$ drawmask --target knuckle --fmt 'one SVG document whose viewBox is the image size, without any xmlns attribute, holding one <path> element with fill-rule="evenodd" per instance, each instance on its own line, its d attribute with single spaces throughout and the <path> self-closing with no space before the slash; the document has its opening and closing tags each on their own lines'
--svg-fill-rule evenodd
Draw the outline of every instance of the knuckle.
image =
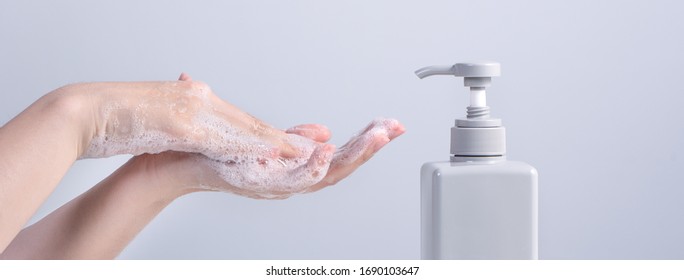
<svg viewBox="0 0 684 280">
<path fill-rule="evenodd" d="M 212 93 L 212 89 L 208 86 L 210 85 L 200 81 L 196 81 L 192 80 L 194 81 L 188 81 L 182 82 L 182 87 L 184 90 L 183 94 L 186 95 L 190 96 L 194 96 L 203 98 L 207 96 Z"/>
<path fill-rule="evenodd" d="M 196 81 L 192 80 L 194 81 L 189 81 L 190 88 L 197 90 L 204 91 L 210 91 L 211 89 L 207 83 L 200 81 Z"/>
</svg>

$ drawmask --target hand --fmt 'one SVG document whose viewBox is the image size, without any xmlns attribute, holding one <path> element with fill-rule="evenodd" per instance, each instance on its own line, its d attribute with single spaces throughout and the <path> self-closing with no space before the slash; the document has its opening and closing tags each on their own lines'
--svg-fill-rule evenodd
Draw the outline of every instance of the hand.
<svg viewBox="0 0 684 280">
<path fill-rule="evenodd" d="M 332 145 L 324 144 L 330 137 L 330 132 L 325 126 L 313 124 L 296 126 L 285 131 L 284 143 L 290 143 L 309 157 L 268 157 L 256 158 L 243 155 L 224 161 L 212 159 L 205 155 L 173 152 L 168 152 L 157 155 L 145 155 L 138 158 L 151 162 L 148 166 L 155 167 L 153 174 L 159 174 L 159 178 L 167 181 L 167 185 L 176 190 L 178 194 L 202 190 L 225 191 L 252 198 L 279 199 L 286 198 L 294 194 L 312 192 L 334 184 L 343 179 L 368 160 L 384 145 L 404 132 L 403 126 L 395 120 L 387 119 L 377 119 L 370 124 L 336 152 Z M 241 161 L 245 159 L 257 159 L 250 164 Z M 181 75 L 181 80 L 190 81 L 188 75 Z"/>
<path fill-rule="evenodd" d="M 217 97 L 206 84 L 190 80 L 188 76 L 182 76 L 188 78 L 175 82 L 137 82 L 76 84 L 81 88 L 72 91 L 92 93 L 87 96 L 95 100 L 95 107 L 92 118 L 96 128 L 87 148 L 80 158 L 97 158 L 123 154 L 159 153 L 167 150 L 201 153 L 217 160 L 228 161 L 235 155 L 248 153 L 262 157 L 271 157 L 282 156 L 287 157 L 302 156 L 301 152 L 287 142 L 288 134 L 266 124 Z"/>
<path fill-rule="evenodd" d="M 276 129 L 247 114 L 217 97 L 206 84 L 193 81 L 184 75 L 180 81 L 174 82 L 98 83 L 77 85 L 71 92 L 88 92 L 95 105 L 92 118 L 96 128 L 86 150 L 80 158 L 104 157 L 121 154 L 159 153 L 165 151 L 200 153 L 210 158 L 215 170 L 221 169 L 222 178 L 237 187 L 278 185 L 291 186 L 306 184 L 311 185 L 321 180 L 325 174 L 333 155 L 334 147 Z"/>
</svg>

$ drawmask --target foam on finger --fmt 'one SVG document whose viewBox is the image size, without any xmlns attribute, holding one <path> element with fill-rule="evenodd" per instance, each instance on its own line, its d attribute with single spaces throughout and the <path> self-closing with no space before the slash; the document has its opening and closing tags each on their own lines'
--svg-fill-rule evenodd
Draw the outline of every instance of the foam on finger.
<svg viewBox="0 0 684 280">
<path fill-rule="evenodd" d="M 224 161 L 207 159 L 209 165 L 224 181 L 232 186 L 257 193 L 266 196 L 270 194 L 277 196 L 286 193 L 291 194 L 303 192 L 307 187 L 320 181 L 326 175 L 333 156 L 333 150 L 325 144 L 316 143 L 306 138 L 296 135 L 288 135 L 288 141 L 298 152 L 299 156 L 290 158 L 269 158 L 252 154 L 235 155 L 233 160 Z"/>
<path fill-rule="evenodd" d="M 210 168 L 221 179 L 213 182 L 207 189 L 233 192 L 248 196 L 268 198 L 283 198 L 292 194 L 305 192 L 309 187 L 318 183 L 326 176 L 332 164 L 340 166 L 355 164 L 364 156 L 375 151 L 379 142 L 377 137 L 389 139 L 399 122 L 393 119 L 377 118 L 336 152 L 334 147 L 296 134 L 284 134 L 276 139 L 255 133 L 259 131 L 248 127 L 243 123 L 233 123 L 230 118 L 217 114 L 209 99 L 209 88 L 202 84 L 185 84 L 171 83 L 147 95 L 135 96 L 130 99 L 112 102 L 101 111 L 99 117 L 106 120 L 105 127 L 98 130 L 82 158 L 95 158 L 123 154 L 161 153 L 169 150 L 202 154 L 200 163 Z M 308 126 L 295 127 L 301 131 L 296 132 L 316 139 L 327 137 L 316 134 L 328 128 Z M 293 157 L 281 157 L 283 144 L 296 150 Z"/>
<path fill-rule="evenodd" d="M 397 120 L 388 118 L 377 118 L 371 122 L 368 126 L 349 140 L 346 144 L 336 151 L 333 157 L 333 165 L 347 165 L 356 162 L 371 149 L 375 148 L 377 137 L 390 137 L 395 129 L 401 125 Z"/>
</svg>

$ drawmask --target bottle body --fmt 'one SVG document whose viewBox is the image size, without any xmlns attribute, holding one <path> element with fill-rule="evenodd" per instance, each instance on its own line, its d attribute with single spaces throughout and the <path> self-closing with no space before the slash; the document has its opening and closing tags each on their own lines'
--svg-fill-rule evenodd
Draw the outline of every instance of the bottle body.
<svg viewBox="0 0 684 280">
<path fill-rule="evenodd" d="M 525 163 L 503 159 L 498 161 L 438 162 L 425 163 L 421 170 L 421 259 L 538 259 L 538 176 L 535 168 Z"/>
</svg>

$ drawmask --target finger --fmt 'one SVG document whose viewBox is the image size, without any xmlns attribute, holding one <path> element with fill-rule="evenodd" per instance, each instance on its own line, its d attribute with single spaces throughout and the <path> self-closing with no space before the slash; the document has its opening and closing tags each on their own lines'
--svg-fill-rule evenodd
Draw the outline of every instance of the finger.
<svg viewBox="0 0 684 280">
<path fill-rule="evenodd" d="M 326 175 L 333 157 L 335 150 L 335 146 L 330 144 L 318 144 L 304 165 L 299 166 L 295 169 L 289 171 L 287 176 L 297 181 L 301 182 L 301 186 L 293 188 L 291 187 L 273 187 L 262 193 L 260 195 L 269 197 L 269 199 L 275 199 L 286 198 L 294 194 L 299 193 L 306 192 L 311 185 L 322 180 Z"/>
<path fill-rule="evenodd" d="M 319 190 L 327 186 L 332 185 L 338 182 L 349 175 L 364 163 L 368 161 L 373 155 L 388 143 L 400 135 L 405 131 L 403 125 L 395 120 L 377 120 L 370 124 L 360 135 L 353 138 L 335 154 L 329 170 L 325 178 L 318 183 L 308 189 L 307 192 L 311 192 Z"/>
<path fill-rule="evenodd" d="M 192 79 L 189 75 L 183 72 L 183 73 L 180 74 L 179 80 L 182 81 L 191 81 Z"/>
<path fill-rule="evenodd" d="M 282 140 L 272 140 L 275 142 L 280 141 L 280 143 L 278 147 L 273 149 L 275 149 L 275 153 L 273 153 L 273 158 L 280 158 L 278 157 L 287 158 L 294 158 L 299 156 L 300 154 L 301 153 L 290 144 Z"/>
<path fill-rule="evenodd" d="M 328 166 L 331 162 L 333 158 L 335 150 L 335 146 L 331 144 L 323 144 L 318 147 L 314 151 L 307 162 L 307 168 L 311 170 L 319 170 Z M 316 177 L 317 175 L 313 176 Z"/>
<path fill-rule="evenodd" d="M 305 172 L 307 178 L 311 178 L 312 180 L 310 184 L 321 181 L 327 174 L 327 170 L 328 171 L 336 149 L 334 145 L 328 144 L 322 144 L 316 148 L 310 157 L 307 161 L 306 165 L 301 167 L 302 168 L 300 172 Z M 308 186 L 305 187 L 300 190 L 307 190 Z"/>
<path fill-rule="evenodd" d="M 326 142 L 330 139 L 331 135 L 330 130 L 326 126 L 318 124 L 303 124 L 287 129 L 286 133 L 299 135 L 310 139 L 319 142 Z"/>
<path fill-rule="evenodd" d="M 393 120 L 396 122 L 389 125 L 388 134 L 390 141 L 403 134 L 406 130 L 402 123 L 397 122 L 399 121 Z"/>
<path fill-rule="evenodd" d="M 249 135 L 259 139 L 262 139 L 278 149 L 273 155 L 274 158 L 280 157 L 291 158 L 299 156 L 299 151 L 287 142 L 287 135 L 284 131 L 273 127 L 253 116 L 243 111 L 234 105 L 222 100 L 218 95 L 210 94 L 209 99 L 213 109 L 212 113 L 218 116 L 230 124 L 235 126 L 237 129 L 245 132 Z"/>
</svg>

